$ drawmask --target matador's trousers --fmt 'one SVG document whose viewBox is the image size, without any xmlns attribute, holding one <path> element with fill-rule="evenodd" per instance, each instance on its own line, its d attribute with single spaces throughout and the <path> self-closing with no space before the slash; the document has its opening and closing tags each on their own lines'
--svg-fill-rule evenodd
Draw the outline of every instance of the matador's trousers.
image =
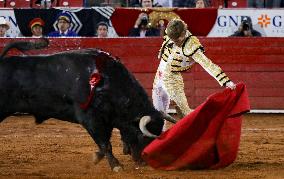
<svg viewBox="0 0 284 179">
<path fill-rule="evenodd" d="M 173 100 L 179 108 L 181 111 L 183 117 L 192 111 L 193 110 L 189 108 L 184 90 L 184 85 L 182 76 L 180 72 L 171 72 L 170 70 L 170 66 L 168 65 L 163 69 L 165 70 L 158 69 L 157 73 L 156 74 L 153 86 L 152 95 L 153 103 L 155 108 L 160 111 L 167 112 L 169 108 L 170 102 L 170 100 Z"/>
</svg>

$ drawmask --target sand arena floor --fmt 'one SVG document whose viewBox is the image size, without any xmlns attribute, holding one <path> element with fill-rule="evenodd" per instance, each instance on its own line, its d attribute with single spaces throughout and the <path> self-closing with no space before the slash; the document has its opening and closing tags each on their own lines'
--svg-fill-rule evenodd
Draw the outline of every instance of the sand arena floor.
<svg viewBox="0 0 284 179">
<path fill-rule="evenodd" d="M 17 116 L 9 117 L 0 124 L 0 178 L 28 178 L 32 177 L 41 178 L 52 178 L 56 177 L 63 178 L 95 178 L 130 179 L 135 178 L 158 179 L 205 178 L 237 178 L 241 179 L 246 178 L 271 178 L 276 179 L 284 178 L 284 115 L 245 114 L 243 122 L 241 140 L 239 152 L 237 159 L 234 163 L 224 169 L 214 170 L 204 170 L 194 171 L 190 170 L 176 171 L 165 171 L 155 170 L 148 166 L 142 167 L 136 169 L 131 157 L 122 154 L 122 146 L 118 130 L 114 131 L 112 139 L 113 149 L 114 154 L 124 166 L 124 171 L 117 173 L 111 171 L 105 158 L 99 164 L 94 165 L 92 161 L 93 154 L 98 148 L 84 129 L 79 125 L 51 119 L 40 125 L 35 125 L 33 116 Z"/>
</svg>

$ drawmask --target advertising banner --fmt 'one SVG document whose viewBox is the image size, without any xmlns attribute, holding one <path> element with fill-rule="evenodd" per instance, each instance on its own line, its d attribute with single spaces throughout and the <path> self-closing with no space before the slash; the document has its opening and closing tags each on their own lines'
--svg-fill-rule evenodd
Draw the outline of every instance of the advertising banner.
<svg viewBox="0 0 284 179">
<path fill-rule="evenodd" d="M 208 35 L 208 37 L 226 37 L 232 35 L 236 31 L 237 31 L 243 19 L 245 19 L 249 16 L 252 21 L 253 29 L 260 32 L 263 37 L 284 37 L 284 9 L 219 9 L 217 18 L 215 24 Z"/>
</svg>

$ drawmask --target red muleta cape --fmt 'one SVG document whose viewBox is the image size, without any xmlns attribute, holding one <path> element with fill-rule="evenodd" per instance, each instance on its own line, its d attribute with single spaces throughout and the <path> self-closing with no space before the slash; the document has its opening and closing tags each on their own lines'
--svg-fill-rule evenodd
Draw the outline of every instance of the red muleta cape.
<svg viewBox="0 0 284 179">
<path fill-rule="evenodd" d="M 170 129 L 163 133 L 143 150 L 142 155 L 143 159 L 153 168 L 165 170 L 188 169 L 216 169 L 228 166 L 230 164 L 236 159 L 240 141 L 241 127 L 241 115 L 250 110 L 248 95 L 244 84 L 237 84 L 235 91 L 227 88 L 222 92 L 214 94 L 208 97 L 206 101 L 189 114 L 182 119 Z"/>
</svg>

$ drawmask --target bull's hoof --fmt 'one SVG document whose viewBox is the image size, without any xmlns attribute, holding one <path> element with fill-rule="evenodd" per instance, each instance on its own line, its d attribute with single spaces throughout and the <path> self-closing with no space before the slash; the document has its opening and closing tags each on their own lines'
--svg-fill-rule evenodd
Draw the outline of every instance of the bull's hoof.
<svg viewBox="0 0 284 179">
<path fill-rule="evenodd" d="M 148 164 L 144 161 L 138 161 L 137 163 L 136 161 L 136 166 L 142 167 L 147 165 Z"/>
<path fill-rule="evenodd" d="M 134 169 L 135 168 L 136 170 L 140 170 L 139 169 L 144 167 L 147 166 L 146 162 L 139 162 L 137 163 L 136 161 Z"/>
<path fill-rule="evenodd" d="M 94 164 L 97 164 L 103 159 L 104 155 L 103 155 L 98 152 L 96 152 L 93 156 L 93 160 Z"/>
<path fill-rule="evenodd" d="M 122 166 L 116 166 L 112 169 L 114 172 L 118 172 L 123 171 L 123 170 Z"/>
</svg>

